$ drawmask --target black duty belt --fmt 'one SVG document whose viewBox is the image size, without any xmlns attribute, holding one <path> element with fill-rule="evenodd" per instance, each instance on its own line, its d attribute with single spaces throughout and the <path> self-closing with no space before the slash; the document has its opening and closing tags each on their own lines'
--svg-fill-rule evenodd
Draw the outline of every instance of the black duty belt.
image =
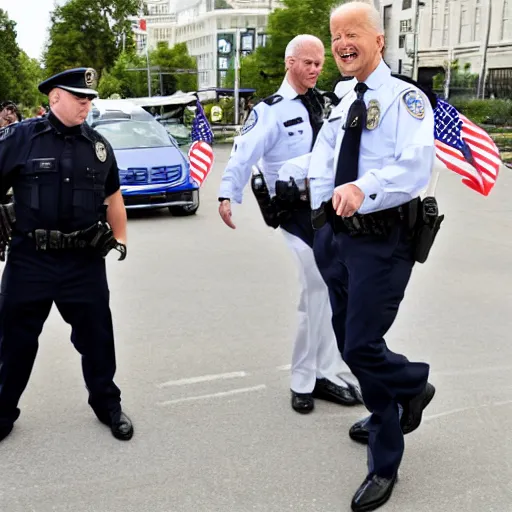
<svg viewBox="0 0 512 512">
<path fill-rule="evenodd" d="M 405 224 L 412 230 L 416 222 L 419 199 L 415 199 L 400 206 L 367 214 L 361 214 L 357 213 L 350 217 L 342 217 L 336 214 L 332 206 L 332 200 L 325 202 L 317 209 L 312 211 L 312 223 L 315 230 L 319 229 L 327 223 L 331 225 L 335 233 L 344 233 L 350 236 L 387 236 L 392 228 L 398 224 Z"/>
</svg>

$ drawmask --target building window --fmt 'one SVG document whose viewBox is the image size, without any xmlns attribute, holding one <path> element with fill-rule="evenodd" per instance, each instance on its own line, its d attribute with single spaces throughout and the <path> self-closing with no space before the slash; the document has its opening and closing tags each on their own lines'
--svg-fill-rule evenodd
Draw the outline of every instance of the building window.
<svg viewBox="0 0 512 512">
<path fill-rule="evenodd" d="M 411 8 L 412 4 L 412 0 L 403 0 L 402 5 L 402 10 L 403 10 Z"/>
<path fill-rule="evenodd" d="M 400 32 L 403 33 L 410 32 L 412 29 L 412 20 L 410 19 L 406 19 L 408 20 L 401 20 L 400 23 Z"/>
<path fill-rule="evenodd" d="M 405 35 L 399 35 L 399 48 L 401 48 L 401 49 L 405 47 Z"/>
<path fill-rule="evenodd" d="M 459 43 L 465 43 L 470 42 L 471 38 L 471 23 L 469 17 L 468 3 L 467 0 L 463 0 L 461 6 L 460 24 L 459 39 Z"/>
<path fill-rule="evenodd" d="M 503 9 L 501 37 L 502 40 L 512 40 L 512 2 L 509 0 L 504 0 Z"/>
</svg>

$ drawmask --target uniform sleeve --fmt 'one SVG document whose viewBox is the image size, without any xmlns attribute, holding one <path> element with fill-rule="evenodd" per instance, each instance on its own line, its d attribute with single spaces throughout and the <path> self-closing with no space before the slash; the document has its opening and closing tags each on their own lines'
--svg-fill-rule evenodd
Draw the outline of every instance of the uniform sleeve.
<svg viewBox="0 0 512 512">
<path fill-rule="evenodd" d="M 110 168 L 108 172 L 105 184 L 105 196 L 109 197 L 120 189 L 120 184 L 119 171 L 116 159 L 110 146 L 108 146 L 110 151 L 112 155 L 111 159 L 112 163 Z"/>
<path fill-rule="evenodd" d="M 366 195 L 362 205 L 358 211 L 363 214 L 394 207 L 401 205 L 417 197 L 428 185 L 430 179 L 435 157 L 434 132 L 434 118 L 432 109 L 429 103 L 425 100 L 425 115 L 422 120 L 413 116 L 408 110 L 404 102 L 400 96 L 395 152 L 395 161 L 379 169 L 373 169 L 367 172 L 360 178 L 354 182 Z"/>
<path fill-rule="evenodd" d="M 263 102 L 254 107 L 242 129 L 242 134 L 235 138 L 231 155 L 222 177 L 218 197 L 227 198 L 238 203 L 242 203 L 243 190 L 249 181 L 251 174 L 251 167 L 257 163 L 264 154 L 274 146 L 278 138 L 278 126 L 270 107 Z"/>
<path fill-rule="evenodd" d="M 341 120 L 334 117 L 329 121 L 325 121 L 320 131 L 312 151 L 308 172 L 310 186 L 311 208 L 316 209 L 320 206 L 322 202 L 327 201 L 332 197 L 334 186 L 334 171 L 333 167 L 337 133 Z"/>
<path fill-rule="evenodd" d="M 2 198 L 3 198 L 12 184 L 12 173 L 19 164 L 19 158 L 21 154 L 19 145 L 22 139 L 20 127 L 16 124 L 7 127 L 0 130 L 0 193 Z"/>
</svg>

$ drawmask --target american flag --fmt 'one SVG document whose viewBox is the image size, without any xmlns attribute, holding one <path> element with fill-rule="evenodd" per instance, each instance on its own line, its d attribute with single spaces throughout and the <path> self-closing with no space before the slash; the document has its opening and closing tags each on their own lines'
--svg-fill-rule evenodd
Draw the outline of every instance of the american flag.
<svg viewBox="0 0 512 512">
<path fill-rule="evenodd" d="M 212 144 L 214 136 L 203 109 L 201 103 L 197 99 L 196 106 L 196 113 L 192 125 L 191 138 L 192 142 L 199 141 L 204 141 Z"/>
<path fill-rule="evenodd" d="M 462 182 L 470 188 L 486 196 L 490 193 L 497 179 L 500 165 L 502 164 L 499 152 L 494 142 L 486 132 L 457 111 L 457 109 L 445 101 L 437 98 L 437 106 L 434 110 L 435 126 L 435 141 L 437 157 L 451 170 L 463 176 Z"/>
<path fill-rule="evenodd" d="M 213 151 L 210 145 L 206 142 L 200 141 L 196 141 L 191 146 L 188 153 L 190 168 L 190 174 L 199 187 L 202 186 L 213 166 Z"/>
</svg>

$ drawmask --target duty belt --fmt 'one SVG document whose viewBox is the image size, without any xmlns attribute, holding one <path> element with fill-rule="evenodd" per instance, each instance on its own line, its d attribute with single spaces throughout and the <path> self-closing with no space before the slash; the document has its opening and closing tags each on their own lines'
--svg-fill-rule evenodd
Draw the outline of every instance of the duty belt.
<svg viewBox="0 0 512 512">
<path fill-rule="evenodd" d="M 37 229 L 24 234 L 35 241 L 36 250 L 45 251 L 91 248 L 98 251 L 104 258 L 113 249 L 117 250 L 120 254 L 119 260 L 125 259 L 127 253 L 125 244 L 120 243 L 114 238 L 112 230 L 109 224 L 105 222 L 100 221 L 88 228 L 70 233 L 66 233 L 56 230 Z"/>
<path fill-rule="evenodd" d="M 397 207 L 379 211 L 368 214 L 361 214 L 357 213 L 350 217 L 342 217 L 337 215 L 332 206 L 332 201 L 325 202 L 317 209 L 312 211 L 312 225 L 316 231 L 329 222 L 335 233 L 345 233 L 351 236 L 361 236 L 365 235 L 380 236 L 387 236 L 392 227 L 400 223 L 406 224 L 411 230 L 414 227 L 417 215 L 418 199 L 413 200 Z"/>
</svg>

